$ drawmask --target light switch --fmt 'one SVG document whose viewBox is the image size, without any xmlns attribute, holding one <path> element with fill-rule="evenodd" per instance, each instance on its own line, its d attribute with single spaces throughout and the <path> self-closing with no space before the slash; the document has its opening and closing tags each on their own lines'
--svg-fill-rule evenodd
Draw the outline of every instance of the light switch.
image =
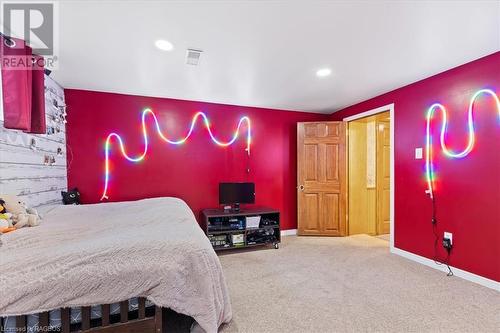
<svg viewBox="0 0 500 333">
<path fill-rule="evenodd" d="M 415 159 L 422 159 L 423 157 L 423 149 L 421 148 L 415 148 Z"/>
</svg>

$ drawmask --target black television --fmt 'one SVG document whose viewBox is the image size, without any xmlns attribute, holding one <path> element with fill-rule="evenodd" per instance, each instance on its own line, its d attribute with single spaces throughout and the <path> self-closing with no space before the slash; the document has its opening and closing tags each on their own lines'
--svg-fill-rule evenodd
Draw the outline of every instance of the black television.
<svg viewBox="0 0 500 333">
<path fill-rule="evenodd" d="M 242 182 L 238 183 L 219 183 L 219 203 L 222 205 L 234 205 L 234 210 L 239 210 L 239 204 L 251 204 L 255 203 L 255 184 L 248 182 Z"/>
</svg>

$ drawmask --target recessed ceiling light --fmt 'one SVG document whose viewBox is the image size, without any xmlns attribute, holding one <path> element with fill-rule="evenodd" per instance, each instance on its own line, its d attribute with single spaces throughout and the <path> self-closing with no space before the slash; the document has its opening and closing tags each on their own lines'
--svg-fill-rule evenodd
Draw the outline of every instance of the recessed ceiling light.
<svg viewBox="0 0 500 333">
<path fill-rule="evenodd" d="M 325 77 L 330 75 L 331 73 L 331 69 L 327 68 L 324 68 L 320 69 L 316 71 L 316 75 L 319 77 Z"/>
<path fill-rule="evenodd" d="M 173 50 L 173 44 L 166 40 L 160 39 L 155 41 L 155 46 L 159 49 L 165 51 L 169 51 Z"/>
</svg>

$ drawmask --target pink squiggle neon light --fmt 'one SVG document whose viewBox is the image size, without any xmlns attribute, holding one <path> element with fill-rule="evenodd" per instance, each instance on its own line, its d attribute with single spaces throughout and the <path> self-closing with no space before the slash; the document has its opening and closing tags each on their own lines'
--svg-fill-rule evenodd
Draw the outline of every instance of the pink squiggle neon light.
<svg viewBox="0 0 500 333">
<path fill-rule="evenodd" d="M 208 118 L 203 112 L 198 112 L 193 116 L 189 130 L 184 138 L 177 140 L 172 140 L 166 137 L 161 130 L 157 117 L 151 109 L 147 108 L 142 112 L 142 128 L 144 144 L 144 149 L 142 153 L 136 157 L 132 157 L 127 154 L 123 141 L 119 134 L 112 132 L 107 137 L 105 145 L 105 181 L 103 193 L 100 200 L 109 199 L 107 194 L 108 190 L 110 170 L 109 165 L 109 154 L 111 147 L 111 139 L 116 138 L 119 144 L 121 153 L 128 161 L 135 162 L 140 162 L 145 158 L 148 150 L 148 136 L 146 124 L 146 116 L 150 114 L 153 118 L 155 123 L 157 133 L 162 140 L 170 144 L 177 145 L 184 143 L 191 135 L 199 117 L 202 117 L 206 128 L 212 141 L 219 146 L 226 147 L 234 143 L 239 135 L 240 128 L 243 122 L 247 122 L 247 136 L 246 140 L 247 145 L 246 150 L 248 155 L 250 155 L 251 135 L 251 127 L 249 117 L 245 116 L 241 117 L 238 123 L 238 125 L 231 140 L 227 141 L 222 141 L 216 138 L 212 132 Z"/>
<path fill-rule="evenodd" d="M 467 156 L 472 150 L 474 146 L 475 140 L 474 120 L 473 119 L 474 104 L 477 98 L 483 95 L 488 95 L 494 99 L 499 116 L 500 116 L 500 100 L 494 91 L 490 89 L 480 89 L 471 98 L 468 109 L 468 143 L 464 150 L 460 152 L 455 152 L 447 148 L 445 141 L 445 136 L 447 129 L 447 114 L 446 109 L 442 104 L 436 103 L 430 106 L 427 112 L 426 121 L 426 154 L 425 165 L 427 185 L 426 193 L 430 196 L 431 200 L 434 196 L 434 175 L 433 154 L 431 132 L 430 125 L 435 110 L 441 111 L 442 118 L 442 122 L 440 134 L 440 141 L 441 149 L 444 153 L 446 155 L 453 158 L 461 158 Z"/>
</svg>

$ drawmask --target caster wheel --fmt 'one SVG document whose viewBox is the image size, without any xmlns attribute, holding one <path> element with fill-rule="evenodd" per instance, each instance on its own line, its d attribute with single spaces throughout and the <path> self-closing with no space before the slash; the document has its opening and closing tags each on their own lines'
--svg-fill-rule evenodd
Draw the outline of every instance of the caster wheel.
<svg viewBox="0 0 500 333">
<path fill-rule="evenodd" d="M 279 244 L 277 243 L 275 243 L 274 246 L 275 249 L 279 249 Z"/>
</svg>

